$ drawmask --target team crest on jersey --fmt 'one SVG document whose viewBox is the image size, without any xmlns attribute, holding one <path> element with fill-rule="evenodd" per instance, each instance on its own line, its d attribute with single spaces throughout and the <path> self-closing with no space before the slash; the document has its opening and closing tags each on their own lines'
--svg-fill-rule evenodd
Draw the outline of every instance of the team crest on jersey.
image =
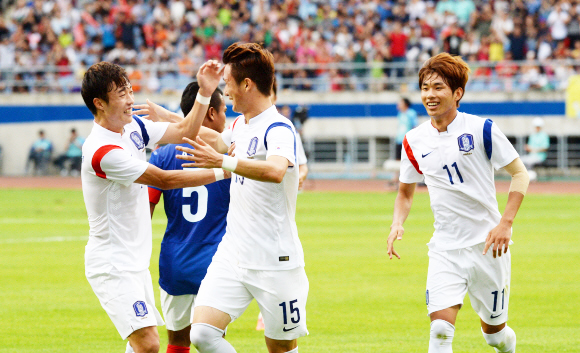
<svg viewBox="0 0 580 353">
<path fill-rule="evenodd" d="M 459 150 L 464 152 L 468 152 L 474 149 L 474 144 L 473 135 L 465 133 L 458 137 L 458 140 Z"/>
<path fill-rule="evenodd" d="M 145 147 L 143 139 L 140 134 L 136 131 L 134 131 L 130 134 L 130 138 L 139 150 L 143 149 Z"/>
<path fill-rule="evenodd" d="M 143 317 L 148 314 L 148 312 L 146 304 L 142 301 L 138 301 L 133 304 L 133 307 L 137 317 Z"/>
<path fill-rule="evenodd" d="M 250 141 L 247 152 L 248 158 L 252 158 L 255 156 L 257 149 L 258 143 L 258 139 L 257 137 L 253 137 Z"/>
</svg>

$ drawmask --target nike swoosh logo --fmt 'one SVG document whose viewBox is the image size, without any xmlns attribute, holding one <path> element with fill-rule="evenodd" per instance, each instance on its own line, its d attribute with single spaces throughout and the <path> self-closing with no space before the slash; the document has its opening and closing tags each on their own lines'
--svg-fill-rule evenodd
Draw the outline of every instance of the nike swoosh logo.
<svg viewBox="0 0 580 353">
<path fill-rule="evenodd" d="M 491 314 L 490 318 L 492 318 L 493 319 L 498 317 L 502 315 L 503 313 L 503 312 L 495 316 L 492 314 Z"/>
<path fill-rule="evenodd" d="M 422 158 L 424 158 L 433 152 L 432 150 L 431 152 L 430 152 L 426 154 L 422 154 Z"/>
<path fill-rule="evenodd" d="M 288 329 L 287 330 L 284 326 L 283 331 L 286 332 L 290 331 L 298 327 L 300 326 L 295 326 L 295 327 Z"/>
</svg>

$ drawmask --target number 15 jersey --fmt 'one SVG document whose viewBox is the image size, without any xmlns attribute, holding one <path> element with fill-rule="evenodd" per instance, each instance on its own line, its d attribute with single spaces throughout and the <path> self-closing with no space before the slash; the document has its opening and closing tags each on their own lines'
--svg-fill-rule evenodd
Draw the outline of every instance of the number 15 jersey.
<svg viewBox="0 0 580 353">
<path fill-rule="evenodd" d="M 463 248 L 485 242 L 487 235 L 499 222 L 501 218 L 497 203 L 493 169 L 501 169 L 519 157 L 513 146 L 492 120 L 486 120 L 477 116 L 458 112 L 454 120 L 449 124 L 446 132 L 440 132 L 428 121 L 407 133 L 403 142 L 400 181 L 404 183 L 414 183 L 424 181 L 428 187 L 434 219 L 435 232 L 428 245 L 430 249 L 441 251 Z"/>
</svg>

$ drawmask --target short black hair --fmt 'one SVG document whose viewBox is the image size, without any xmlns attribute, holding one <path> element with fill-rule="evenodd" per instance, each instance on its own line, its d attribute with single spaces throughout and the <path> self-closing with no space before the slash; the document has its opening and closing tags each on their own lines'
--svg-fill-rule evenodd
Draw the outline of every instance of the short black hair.
<svg viewBox="0 0 580 353">
<path fill-rule="evenodd" d="M 112 91 L 116 85 L 117 88 L 123 87 L 130 83 L 127 73 L 121 66 L 107 62 L 100 62 L 91 66 L 84 75 L 81 90 L 81 94 L 86 105 L 93 115 L 97 115 L 97 109 L 93 102 L 93 98 L 98 98 L 108 103 L 108 92 Z"/>
<path fill-rule="evenodd" d="M 411 103 L 409 99 L 405 97 L 403 98 L 402 99 L 402 100 L 407 108 L 410 108 L 411 107 Z"/>
<path fill-rule="evenodd" d="M 183 92 L 180 104 L 181 110 L 186 117 L 192 109 L 198 92 L 200 88 L 196 80 L 190 83 L 189 83 Z M 217 111 L 221 105 L 223 92 L 220 88 L 216 88 L 211 97 L 209 107 L 213 108 Z"/>
</svg>

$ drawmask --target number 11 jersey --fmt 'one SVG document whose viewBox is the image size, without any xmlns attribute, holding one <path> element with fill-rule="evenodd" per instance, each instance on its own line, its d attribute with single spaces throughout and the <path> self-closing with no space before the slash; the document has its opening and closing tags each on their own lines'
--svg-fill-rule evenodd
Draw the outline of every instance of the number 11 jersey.
<svg viewBox="0 0 580 353">
<path fill-rule="evenodd" d="M 441 251 L 463 248 L 485 242 L 488 233 L 499 223 L 501 216 L 498 210 L 493 168 L 498 169 L 505 167 L 519 156 L 513 146 L 492 120 L 459 112 L 454 120 L 449 124 L 446 132 L 440 132 L 428 121 L 407 133 L 403 142 L 400 179 L 401 183 L 414 183 L 424 181 L 428 188 L 435 221 L 435 232 L 428 245 L 430 249 Z"/>
</svg>

